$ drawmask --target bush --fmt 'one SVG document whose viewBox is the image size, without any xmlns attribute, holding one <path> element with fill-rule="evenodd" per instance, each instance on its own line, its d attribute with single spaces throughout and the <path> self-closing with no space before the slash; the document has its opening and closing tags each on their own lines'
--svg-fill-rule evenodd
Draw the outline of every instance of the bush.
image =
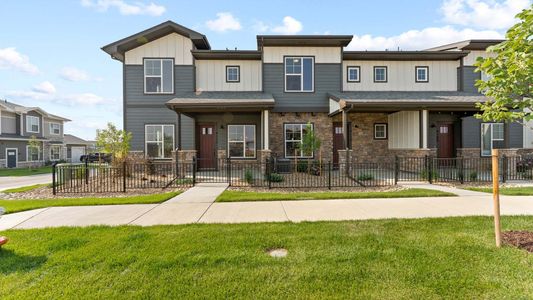
<svg viewBox="0 0 533 300">
<path fill-rule="evenodd" d="M 358 181 L 367 181 L 375 179 L 373 178 L 375 177 L 371 174 L 360 174 L 357 178 Z"/>
<path fill-rule="evenodd" d="M 421 179 L 427 180 L 429 179 L 428 176 L 429 174 L 427 170 L 424 170 L 420 172 L 420 175 Z M 432 171 L 431 174 L 432 180 L 438 179 L 439 177 L 438 173 L 436 171 Z"/>
<path fill-rule="evenodd" d="M 248 184 L 252 184 L 254 182 L 254 178 L 252 170 L 248 169 L 247 168 L 244 174 L 244 179 Z"/>
<path fill-rule="evenodd" d="M 193 184 L 193 180 L 190 178 L 179 178 L 181 179 L 177 179 L 176 182 L 177 185 L 191 185 Z"/>
<path fill-rule="evenodd" d="M 297 162 L 297 172 L 307 172 L 308 170 L 308 165 L 309 165 L 308 161 L 304 160 L 301 160 Z"/>
<path fill-rule="evenodd" d="M 469 176 L 470 181 L 477 181 L 478 177 L 478 173 L 474 171 L 470 173 Z"/>
<path fill-rule="evenodd" d="M 282 182 L 284 179 L 285 178 L 281 175 L 277 173 L 271 173 L 269 178 L 268 176 L 267 179 L 268 179 L 272 182 Z"/>
</svg>

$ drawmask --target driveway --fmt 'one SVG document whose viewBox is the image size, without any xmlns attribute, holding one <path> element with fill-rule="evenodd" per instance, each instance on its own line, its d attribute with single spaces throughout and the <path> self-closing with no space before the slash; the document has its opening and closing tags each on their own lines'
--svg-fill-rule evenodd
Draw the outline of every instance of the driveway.
<svg viewBox="0 0 533 300">
<path fill-rule="evenodd" d="M 20 187 L 38 184 L 44 184 L 52 182 L 52 174 L 38 174 L 40 175 L 22 176 L 14 176 L 0 177 L 0 191 L 7 189 Z"/>
</svg>

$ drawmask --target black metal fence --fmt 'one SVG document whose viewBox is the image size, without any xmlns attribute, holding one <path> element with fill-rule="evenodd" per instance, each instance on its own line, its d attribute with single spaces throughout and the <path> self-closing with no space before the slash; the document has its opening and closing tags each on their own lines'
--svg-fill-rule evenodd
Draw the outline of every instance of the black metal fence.
<svg viewBox="0 0 533 300">
<path fill-rule="evenodd" d="M 427 157 L 400 157 L 379 159 L 379 163 L 351 161 L 335 164 L 313 160 L 283 160 L 269 159 L 265 161 L 224 159 L 205 161 L 195 159 L 188 162 L 169 162 L 123 163 L 119 165 L 99 164 L 59 164 L 53 166 L 53 181 L 54 193 L 89 193 L 122 192 L 129 190 L 152 188 L 185 188 L 200 183 L 227 183 L 231 186 L 244 187 L 285 188 L 316 188 L 329 189 L 343 187 L 369 187 L 394 185 L 401 181 L 451 182 L 459 183 L 472 182 L 492 182 L 491 158 L 454 158 L 446 159 Z M 513 156 L 514 157 L 503 156 L 500 160 L 500 170 L 499 179 L 503 182 L 511 180 L 533 180 L 533 157 Z"/>
</svg>

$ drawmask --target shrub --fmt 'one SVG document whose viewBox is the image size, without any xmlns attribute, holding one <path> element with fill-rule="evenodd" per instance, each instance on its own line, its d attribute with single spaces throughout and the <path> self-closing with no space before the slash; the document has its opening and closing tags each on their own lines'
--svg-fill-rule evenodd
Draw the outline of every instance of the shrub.
<svg viewBox="0 0 533 300">
<path fill-rule="evenodd" d="M 427 180 L 429 179 L 428 176 L 429 174 L 427 170 L 424 170 L 420 172 L 420 175 L 421 179 Z M 431 174 L 432 179 L 434 180 L 439 178 L 439 176 L 437 172 L 436 171 L 432 171 Z"/>
<path fill-rule="evenodd" d="M 179 178 L 181 179 L 177 179 L 176 182 L 177 185 L 191 185 L 193 184 L 193 180 L 190 178 Z"/>
<path fill-rule="evenodd" d="M 371 174 L 360 174 L 357 178 L 358 181 L 367 181 L 375 179 L 373 178 L 375 177 Z"/>
<path fill-rule="evenodd" d="M 248 184 L 252 184 L 254 182 L 254 178 L 252 170 L 248 169 L 247 168 L 244 174 L 244 179 Z"/>
<path fill-rule="evenodd" d="M 271 173 L 269 178 L 268 176 L 267 179 L 268 179 L 272 182 L 281 182 L 285 179 L 284 178 L 281 174 L 275 173 Z"/>
<path fill-rule="evenodd" d="M 308 170 L 308 165 L 309 165 L 308 161 L 304 160 L 301 160 L 297 162 L 297 172 L 307 172 Z"/>
<path fill-rule="evenodd" d="M 474 171 L 470 173 L 469 176 L 470 181 L 477 181 L 478 177 L 478 173 Z"/>
</svg>

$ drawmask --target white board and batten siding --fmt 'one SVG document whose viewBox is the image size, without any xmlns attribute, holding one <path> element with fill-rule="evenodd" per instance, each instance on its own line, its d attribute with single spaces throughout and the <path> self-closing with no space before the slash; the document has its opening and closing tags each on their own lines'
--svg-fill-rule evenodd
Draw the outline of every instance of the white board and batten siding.
<svg viewBox="0 0 533 300">
<path fill-rule="evenodd" d="M 497 55 L 496 54 L 491 52 L 487 52 L 484 50 L 470 50 L 470 52 L 467 56 L 463 58 L 463 64 L 466 66 L 473 66 L 479 56 L 480 57 L 486 58 L 489 57 L 494 57 Z"/>
<path fill-rule="evenodd" d="M 284 56 L 313 56 L 315 60 L 315 63 L 321 64 L 322 63 L 333 63 L 337 64 L 342 62 L 341 47 L 263 47 L 263 59 L 264 63 L 284 63 Z"/>
<path fill-rule="evenodd" d="M 459 66 L 459 61 L 343 61 L 343 87 L 344 91 L 457 91 L 457 69 Z M 429 66 L 429 82 L 416 82 L 415 77 L 415 66 Z M 374 83 L 374 66 L 387 66 L 387 82 Z M 360 82 L 347 82 L 347 66 L 360 66 Z"/>
<path fill-rule="evenodd" d="M 196 85 L 197 89 L 205 91 L 261 91 L 262 87 L 262 66 L 261 61 L 249 60 L 196 60 Z M 240 66 L 240 82 L 226 82 L 226 66 Z"/>
<path fill-rule="evenodd" d="M 420 116 L 419 111 L 402 111 L 388 115 L 388 127 L 389 134 L 388 143 L 389 149 L 420 149 Z"/>
<path fill-rule="evenodd" d="M 172 33 L 170 34 L 150 42 L 126 52 L 125 55 L 125 64 L 132 65 L 143 65 L 143 58 L 174 58 L 175 65 L 193 65 L 193 58 L 191 52 L 193 48 L 193 44 L 191 40 L 183 36 L 176 33 Z"/>
</svg>

